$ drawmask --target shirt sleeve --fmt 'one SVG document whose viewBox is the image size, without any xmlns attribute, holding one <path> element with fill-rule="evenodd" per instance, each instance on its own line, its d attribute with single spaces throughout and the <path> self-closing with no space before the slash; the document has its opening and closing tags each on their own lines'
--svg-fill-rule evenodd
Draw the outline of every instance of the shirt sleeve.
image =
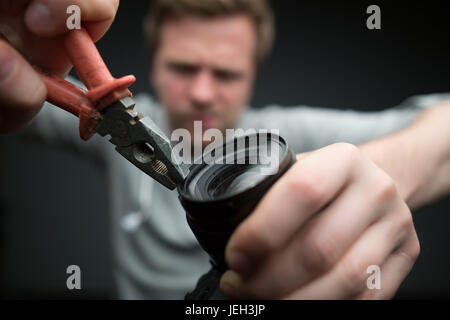
<svg viewBox="0 0 450 320">
<path fill-rule="evenodd" d="M 449 93 L 435 94 L 413 96 L 405 100 L 399 105 L 386 110 L 373 112 L 350 110 L 341 110 L 309 106 L 283 107 L 275 105 L 247 112 L 241 124 L 246 127 L 273 129 L 279 130 L 280 135 L 284 137 L 295 152 L 304 152 L 320 148 L 333 143 L 344 142 L 359 144 L 384 136 L 399 130 L 412 123 L 423 110 L 444 100 L 450 100 L 450 92 Z"/>
</svg>

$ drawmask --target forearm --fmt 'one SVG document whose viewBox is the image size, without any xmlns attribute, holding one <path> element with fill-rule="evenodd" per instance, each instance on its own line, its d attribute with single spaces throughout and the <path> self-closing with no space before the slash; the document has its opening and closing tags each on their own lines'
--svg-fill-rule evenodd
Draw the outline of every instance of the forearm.
<svg viewBox="0 0 450 320">
<path fill-rule="evenodd" d="M 417 208 L 450 193 L 450 100 L 425 110 L 415 122 L 406 128 L 394 134 L 370 142 L 360 146 L 362 151 L 368 155 L 374 162 L 388 173 L 395 181 L 400 193 L 411 208 Z"/>
</svg>

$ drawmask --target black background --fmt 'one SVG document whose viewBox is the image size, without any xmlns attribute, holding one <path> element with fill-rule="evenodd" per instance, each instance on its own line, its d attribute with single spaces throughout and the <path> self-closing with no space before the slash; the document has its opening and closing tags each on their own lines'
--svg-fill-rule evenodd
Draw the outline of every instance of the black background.
<svg viewBox="0 0 450 320">
<path fill-rule="evenodd" d="M 257 107 L 273 103 L 289 106 L 303 104 L 307 105 L 365 110 L 379 110 L 394 106 L 409 96 L 417 94 L 449 91 L 450 59 L 449 35 L 450 27 L 449 13 L 443 1 L 425 1 L 417 3 L 410 1 L 371 2 L 361 1 L 272 1 L 276 16 L 277 37 L 274 51 L 261 70 L 251 105 Z M 112 260 L 109 225 L 105 177 L 99 165 L 50 146 L 40 146 L 21 141 L 12 135 L 1 138 L 0 195 L 0 268 L 1 296 L 7 298 L 115 298 L 116 294 L 112 276 Z M 450 298 L 450 236 L 447 231 L 450 224 L 450 200 L 448 197 L 413 214 L 422 249 L 419 259 L 397 294 L 397 298 Z M 98 42 L 98 47 L 114 76 L 136 74 L 137 82 L 132 88 L 133 92 L 149 91 L 148 76 L 149 63 L 142 28 L 142 19 L 147 10 L 149 1 L 122 1 L 115 22 L 105 37 Z M 66 267 L 71 264 L 80 265 L 82 272 L 82 290 L 75 292 L 66 290 Z M 371 4 L 379 4 L 382 14 L 382 30 L 368 30 L 366 26 L 366 8 Z"/>
</svg>

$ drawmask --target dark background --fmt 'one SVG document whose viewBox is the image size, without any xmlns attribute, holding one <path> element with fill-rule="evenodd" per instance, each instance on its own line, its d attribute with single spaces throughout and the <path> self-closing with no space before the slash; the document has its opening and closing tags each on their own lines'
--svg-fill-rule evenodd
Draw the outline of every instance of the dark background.
<svg viewBox="0 0 450 320">
<path fill-rule="evenodd" d="M 410 1 L 371 2 L 313 1 L 272 1 L 276 16 L 277 36 L 274 52 L 262 68 L 253 99 L 255 108 L 274 102 L 285 106 L 302 104 L 338 108 L 350 108 L 362 110 L 379 110 L 394 106 L 409 96 L 417 94 L 449 91 L 450 59 L 449 37 L 450 19 L 444 1 L 425 1 L 417 4 Z M 35 145 L 12 136 L 5 136 L 1 138 L 0 195 L 0 265 L 1 297 L 9 298 L 115 298 L 116 293 L 112 276 L 112 264 L 107 197 L 101 190 L 105 188 L 104 175 L 99 165 L 50 146 Z M 422 249 L 419 259 L 397 294 L 397 298 L 450 298 L 450 236 L 447 231 L 450 224 L 450 200 L 448 197 L 413 214 Z M 133 92 L 149 91 L 147 54 L 142 29 L 142 19 L 148 7 L 148 1 L 122 1 L 114 24 L 105 37 L 98 43 L 98 47 L 114 76 L 136 74 L 137 82 L 132 88 Z M 75 292 L 66 289 L 66 267 L 72 264 L 80 265 L 82 272 L 82 290 Z M 382 30 L 369 31 L 366 27 L 366 8 L 371 4 L 379 4 L 382 14 Z"/>
</svg>

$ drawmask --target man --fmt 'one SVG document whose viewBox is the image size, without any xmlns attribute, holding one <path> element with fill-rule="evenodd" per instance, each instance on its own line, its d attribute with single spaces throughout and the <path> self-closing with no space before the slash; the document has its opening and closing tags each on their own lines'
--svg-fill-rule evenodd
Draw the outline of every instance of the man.
<svg viewBox="0 0 450 320">
<path fill-rule="evenodd" d="M 221 289 L 227 296 L 237 298 L 304 299 L 391 298 L 411 268 L 419 253 L 419 245 L 409 208 L 418 208 L 448 193 L 450 189 L 450 103 L 443 101 L 450 96 L 431 96 L 407 100 L 399 108 L 377 113 L 366 113 L 297 107 L 288 110 L 275 106 L 256 111 L 247 108 L 258 66 L 270 48 L 272 27 L 270 11 L 263 0 L 156 0 L 146 24 L 151 43 L 153 71 L 150 76 L 162 107 L 145 94 L 136 96 L 138 110 L 150 115 L 168 134 L 180 126 L 193 131 L 193 121 L 201 120 L 204 128 L 276 128 L 299 155 L 297 163 L 273 186 L 254 211 L 233 233 L 226 250 L 226 259 L 230 267 L 221 280 Z M 39 135 L 48 142 L 70 144 L 79 148 L 80 152 L 104 159 L 109 181 L 113 222 L 113 242 L 116 252 L 116 276 L 122 298 L 180 298 L 194 286 L 199 276 L 209 269 L 208 259 L 189 229 L 175 194 L 164 189 L 114 153 L 110 145 L 96 137 L 85 144 L 76 135 L 76 120 L 51 106 L 47 106 L 24 133 Z M 67 31 L 64 26 L 67 5 L 78 4 L 81 8 L 84 25 L 95 41 L 103 35 L 114 18 L 119 1 L 83 0 L 6 1 L 10 5 L 2 9 L 2 23 L 13 27 L 5 37 L 21 52 L 22 56 L 3 40 L 0 44 L 0 87 L 1 111 L 0 126 L 3 132 L 13 132 L 27 125 L 40 109 L 47 93 L 45 87 L 25 59 L 62 75 L 67 73 L 69 65 L 64 55 L 53 49 L 60 48 L 59 35 Z M 380 290 L 367 289 L 367 267 L 377 265 L 382 273 Z"/>
</svg>

